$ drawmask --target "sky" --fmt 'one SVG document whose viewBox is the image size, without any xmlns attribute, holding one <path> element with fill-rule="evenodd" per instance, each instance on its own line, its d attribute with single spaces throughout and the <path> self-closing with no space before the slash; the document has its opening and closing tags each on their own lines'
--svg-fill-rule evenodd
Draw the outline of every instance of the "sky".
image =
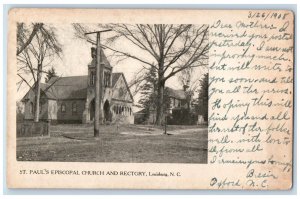
<svg viewBox="0 0 300 199">
<path fill-rule="evenodd" d="M 88 65 L 91 61 L 91 50 L 92 44 L 84 40 L 75 37 L 75 31 L 72 26 L 72 24 L 51 24 L 55 29 L 59 43 L 62 45 L 62 57 L 54 59 L 54 61 L 46 68 L 54 67 L 58 75 L 63 77 L 68 76 L 79 76 L 88 74 Z M 113 68 L 113 72 L 123 72 L 128 83 L 135 77 L 137 72 L 141 69 L 143 65 L 138 61 L 129 58 L 118 63 L 116 57 L 112 56 L 111 52 L 107 49 L 104 49 L 104 52 L 108 58 Z M 130 45 L 126 40 L 120 42 L 117 47 L 121 48 L 124 46 L 131 48 L 131 53 L 134 54 L 139 55 L 139 57 L 148 56 L 143 52 L 136 48 L 130 46 Z M 182 89 L 177 76 L 175 76 L 166 81 L 166 86 L 176 89 Z M 26 93 L 30 89 L 24 83 L 18 91 L 18 100 L 20 100 Z M 105 40 L 105 34 L 109 35 L 114 33 L 103 33 L 101 37 L 102 40 Z M 140 96 L 138 93 L 134 98 L 135 102 L 137 102 Z M 90 36 L 96 38 L 96 34 Z M 96 26 L 90 25 L 91 29 Z M 44 76 L 41 81 L 44 82 Z"/>
</svg>

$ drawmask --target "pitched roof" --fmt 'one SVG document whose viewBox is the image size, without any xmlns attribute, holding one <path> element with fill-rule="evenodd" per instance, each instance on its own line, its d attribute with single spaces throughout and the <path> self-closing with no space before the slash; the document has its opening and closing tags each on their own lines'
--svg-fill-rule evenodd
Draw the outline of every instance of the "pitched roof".
<svg viewBox="0 0 300 199">
<path fill-rule="evenodd" d="M 47 98 L 52 99 L 84 99 L 87 97 L 88 77 L 89 76 L 70 76 L 66 77 L 53 77 L 46 83 L 42 83 L 40 84 L 41 88 L 41 91 L 45 94 Z M 112 87 L 114 87 L 117 81 L 123 73 L 112 73 Z M 27 94 L 26 94 L 23 99 L 26 99 Z"/>
<path fill-rule="evenodd" d="M 113 89 L 120 78 L 121 77 L 123 78 L 125 85 L 129 93 L 129 95 L 131 99 L 132 103 L 134 100 L 130 90 L 129 86 L 125 77 L 123 73 L 113 73 L 112 78 L 112 87 Z"/>
<path fill-rule="evenodd" d="M 114 87 L 117 81 L 122 74 L 123 73 L 112 73 L 112 86 Z"/>
<path fill-rule="evenodd" d="M 52 78 L 47 82 L 46 87 L 47 88 L 42 89 L 49 98 L 50 96 L 48 95 L 54 96 L 56 96 L 52 98 L 59 99 L 82 99 L 86 98 L 87 94 L 88 78 L 88 76 L 72 76 L 68 77 L 56 77 Z"/>
<path fill-rule="evenodd" d="M 112 68 L 112 67 L 109 62 L 103 50 L 101 48 L 101 55 L 100 53 L 102 63 L 104 63 L 105 67 Z M 94 57 L 89 65 L 89 67 L 95 67 L 96 65 L 96 57 Z"/>
<path fill-rule="evenodd" d="M 166 94 L 170 97 L 174 97 L 174 98 L 183 100 L 187 98 L 186 92 L 183 90 L 176 90 L 169 87 L 167 87 L 165 88 Z"/>
</svg>

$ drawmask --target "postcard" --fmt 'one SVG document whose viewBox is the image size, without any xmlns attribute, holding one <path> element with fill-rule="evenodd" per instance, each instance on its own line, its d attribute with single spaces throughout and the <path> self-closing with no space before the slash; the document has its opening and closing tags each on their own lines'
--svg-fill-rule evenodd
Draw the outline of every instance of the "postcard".
<svg viewBox="0 0 300 199">
<path fill-rule="evenodd" d="M 16 8 L 9 11 L 7 86 L 7 187 L 12 188 L 144 189 L 191 189 L 286 190 L 293 186 L 293 143 L 294 27 L 294 13 L 288 10 L 191 10 L 169 9 L 70 9 Z"/>
</svg>

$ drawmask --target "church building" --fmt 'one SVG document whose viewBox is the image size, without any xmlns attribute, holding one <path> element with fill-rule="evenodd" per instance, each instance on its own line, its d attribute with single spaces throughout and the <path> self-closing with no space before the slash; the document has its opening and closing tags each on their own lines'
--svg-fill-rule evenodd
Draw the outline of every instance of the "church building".
<svg viewBox="0 0 300 199">
<path fill-rule="evenodd" d="M 91 52 L 92 60 L 88 67 L 88 75 L 82 76 L 53 77 L 46 83 L 41 83 L 40 110 L 40 120 L 48 121 L 54 123 L 90 123 L 94 121 L 95 111 L 95 94 L 96 62 L 96 49 L 92 47 Z M 128 86 L 126 79 L 123 73 L 112 73 L 113 69 L 102 50 L 100 54 L 102 59 L 101 67 L 103 67 L 102 92 L 103 93 L 101 101 L 102 117 L 104 123 L 124 123 L 133 124 L 134 118 L 132 110 L 133 102 L 133 97 Z M 25 105 L 24 116 L 25 114 L 25 120 L 33 120 L 34 116 L 34 104 L 35 102 L 34 85 L 21 100 Z"/>
</svg>

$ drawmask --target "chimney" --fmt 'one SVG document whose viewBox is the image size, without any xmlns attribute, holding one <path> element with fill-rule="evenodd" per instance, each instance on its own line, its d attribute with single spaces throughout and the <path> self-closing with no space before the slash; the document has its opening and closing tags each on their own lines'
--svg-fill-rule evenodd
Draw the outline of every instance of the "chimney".
<svg viewBox="0 0 300 199">
<path fill-rule="evenodd" d="M 186 91 L 187 91 L 187 90 L 189 87 L 190 81 L 188 79 L 186 83 L 183 87 L 183 90 Z"/>
<path fill-rule="evenodd" d="M 184 91 L 188 91 L 186 90 L 190 87 L 188 85 L 184 85 L 183 88 Z"/>
</svg>

